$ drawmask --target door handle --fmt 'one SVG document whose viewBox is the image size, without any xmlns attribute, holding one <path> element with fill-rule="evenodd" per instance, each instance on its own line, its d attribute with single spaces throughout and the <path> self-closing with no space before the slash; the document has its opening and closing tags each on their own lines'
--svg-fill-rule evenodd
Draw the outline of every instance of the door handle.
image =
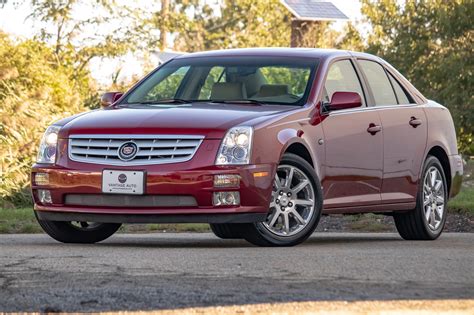
<svg viewBox="0 0 474 315">
<path fill-rule="evenodd" d="M 415 118 L 417 117 L 412 116 L 409 122 L 410 125 L 415 128 L 422 124 L 422 120 Z"/>
<path fill-rule="evenodd" d="M 382 126 L 378 125 L 373 124 L 375 123 L 370 123 L 369 128 L 368 126 L 367 132 L 368 132 L 372 135 L 374 135 L 382 130 Z"/>
</svg>

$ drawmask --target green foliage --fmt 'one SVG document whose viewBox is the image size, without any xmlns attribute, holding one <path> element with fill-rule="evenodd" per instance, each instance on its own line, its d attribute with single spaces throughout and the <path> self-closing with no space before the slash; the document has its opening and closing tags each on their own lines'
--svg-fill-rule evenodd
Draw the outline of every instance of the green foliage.
<svg viewBox="0 0 474 315">
<path fill-rule="evenodd" d="M 288 46 L 290 41 L 290 24 L 291 17 L 288 11 L 282 6 L 278 0 L 257 1 L 251 0 L 224 0 L 220 16 L 215 16 L 210 19 L 206 19 L 203 24 L 204 31 L 204 41 L 200 46 L 206 50 L 215 49 L 249 47 L 269 47 Z"/>
<path fill-rule="evenodd" d="M 221 5 L 218 9 L 209 5 L 207 1 L 193 0 L 179 0 L 170 2 L 169 13 L 164 16 L 160 10 L 151 13 L 143 10 L 138 10 L 136 14 L 143 17 L 134 31 L 146 42 L 148 47 L 157 48 L 161 46 L 159 42 L 160 38 L 157 33 L 152 31 L 165 30 L 175 35 L 173 47 L 177 51 L 197 51 L 228 48 L 289 46 L 291 17 L 289 13 L 278 0 L 255 1 L 251 0 L 222 0 Z M 140 34 L 146 34 L 145 38 Z"/>
<path fill-rule="evenodd" d="M 468 213 L 472 215 L 474 215 L 474 187 L 466 187 L 461 190 L 461 191 L 458 196 L 457 196 L 451 200 L 449 202 L 448 206 L 451 212 Z"/>
<path fill-rule="evenodd" d="M 51 48 L 44 44 L 34 40 L 29 40 L 16 43 L 11 41 L 5 34 L 0 33 L 0 121 L 1 125 L 0 134 L 0 159 L 2 167 L 2 180 L 0 184 L 0 195 L 2 200 L 19 204 L 26 204 L 30 202 L 29 189 L 29 172 L 34 160 L 41 135 L 47 126 L 56 120 L 84 110 L 82 103 L 85 97 L 79 92 L 88 90 L 89 82 L 87 77 L 79 80 L 71 80 L 74 70 L 59 64 Z"/>
<path fill-rule="evenodd" d="M 362 11 L 373 28 L 368 40 L 368 51 L 381 56 L 391 63 L 398 69 L 427 97 L 435 100 L 449 108 L 454 118 L 459 137 L 460 151 L 466 154 L 474 154 L 474 127 L 473 66 L 472 49 L 474 42 L 474 32 L 472 28 L 472 22 L 474 18 L 474 2 L 466 0 L 445 1 L 441 0 L 407 0 L 403 6 L 396 0 L 375 1 L 371 0 L 363 0 Z"/>
<path fill-rule="evenodd" d="M 34 215 L 33 209 L 30 207 L 24 208 L 10 209 L 0 208 L 0 234 L 21 233 L 40 233 L 42 232 L 41 228 L 37 222 Z"/>
<path fill-rule="evenodd" d="M 349 22 L 344 28 L 342 38 L 335 43 L 335 48 L 340 49 L 356 51 L 363 51 L 366 49 L 364 41 L 361 35 L 357 29 L 353 24 Z"/>
</svg>

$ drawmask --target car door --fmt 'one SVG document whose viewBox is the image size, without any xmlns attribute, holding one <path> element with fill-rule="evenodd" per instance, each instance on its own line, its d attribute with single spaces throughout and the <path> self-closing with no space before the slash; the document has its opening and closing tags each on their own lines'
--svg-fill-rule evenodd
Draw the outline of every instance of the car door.
<svg viewBox="0 0 474 315">
<path fill-rule="evenodd" d="M 324 135 L 325 157 L 324 167 L 325 175 L 322 182 L 323 187 L 325 211 L 334 208 L 341 208 L 380 204 L 381 198 L 380 193 L 383 171 L 383 138 L 380 119 L 377 112 L 368 107 L 366 98 L 358 75 L 351 60 L 339 60 L 330 66 L 324 86 L 324 101 L 328 102 L 335 92 L 358 92 L 362 99 L 362 107 L 344 110 L 332 111 L 328 113 L 323 113 L 324 117 L 322 124 Z"/>
<path fill-rule="evenodd" d="M 376 107 L 382 122 L 383 128 L 384 153 L 382 191 L 382 202 L 386 204 L 395 203 L 412 202 L 416 200 L 418 178 L 422 166 L 427 136 L 427 126 L 425 113 L 421 105 L 416 104 L 394 75 L 389 72 L 380 63 L 370 60 L 358 60 L 359 65 L 367 81 L 374 98 Z"/>
</svg>

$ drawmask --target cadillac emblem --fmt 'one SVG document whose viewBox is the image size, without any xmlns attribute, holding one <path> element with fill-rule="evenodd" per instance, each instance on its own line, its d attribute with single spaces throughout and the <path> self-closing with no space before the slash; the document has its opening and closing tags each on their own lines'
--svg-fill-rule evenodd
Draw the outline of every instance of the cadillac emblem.
<svg viewBox="0 0 474 315">
<path fill-rule="evenodd" d="M 138 151 L 138 149 L 137 145 L 133 142 L 126 142 L 119 147 L 118 152 L 118 157 L 123 161 L 129 161 L 133 159 L 136 155 Z"/>
</svg>

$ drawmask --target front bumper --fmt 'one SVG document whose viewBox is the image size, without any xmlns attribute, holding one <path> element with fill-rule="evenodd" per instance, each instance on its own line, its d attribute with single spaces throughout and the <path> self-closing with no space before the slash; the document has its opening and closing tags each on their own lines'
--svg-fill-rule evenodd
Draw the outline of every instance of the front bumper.
<svg viewBox="0 0 474 315">
<path fill-rule="evenodd" d="M 60 166 L 34 165 L 32 171 L 32 193 L 38 217 L 43 219 L 63 221 L 120 222 L 146 223 L 153 222 L 186 222 L 235 223 L 263 221 L 267 212 L 272 190 L 272 181 L 276 166 L 268 164 L 237 166 L 215 166 L 191 168 L 185 162 L 181 167 L 176 164 L 135 167 L 112 167 L 99 165 L 71 162 L 66 166 Z M 193 206 L 168 205 L 164 206 L 152 207 L 140 205 L 128 204 L 109 206 L 95 206 L 76 204 L 72 205 L 67 203 L 66 197 L 71 195 L 112 196 L 108 194 L 102 194 L 102 173 L 103 169 L 126 170 L 140 170 L 146 173 L 146 186 L 145 196 L 192 196 L 196 202 Z M 240 206 L 213 206 L 213 193 L 218 191 L 238 191 L 240 195 Z M 239 174 L 241 179 L 239 188 L 214 188 L 214 176 L 219 174 Z M 37 185 L 33 179 L 36 172 L 49 173 L 49 185 Z M 38 189 L 50 190 L 52 199 L 52 204 L 42 204 L 39 199 Z M 255 173 L 266 173 L 268 176 L 254 176 Z"/>
<path fill-rule="evenodd" d="M 163 214 L 109 214 L 87 213 L 68 212 L 48 211 L 35 211 L 39 220 L 60 221 L 72 221 L 87 222 L 110 223 L 214 223 L 218 224 L 227 223 L 251 223 L 264 221 L 267 215 L 266 213 L 244 213 L 222 214 L 179 214 L 175 215 Z"/>
<path fill-rule="evenodd" d="M 461 155 L 451 155 L 453 156 L 449 156 L 449 159 L 451 171 L 451 180 L 450 195 L 449 193 L 450 198 L 454 197 L 460 192 L 462 184 L 463 172 L 463 161 Z"/>
</svg>

